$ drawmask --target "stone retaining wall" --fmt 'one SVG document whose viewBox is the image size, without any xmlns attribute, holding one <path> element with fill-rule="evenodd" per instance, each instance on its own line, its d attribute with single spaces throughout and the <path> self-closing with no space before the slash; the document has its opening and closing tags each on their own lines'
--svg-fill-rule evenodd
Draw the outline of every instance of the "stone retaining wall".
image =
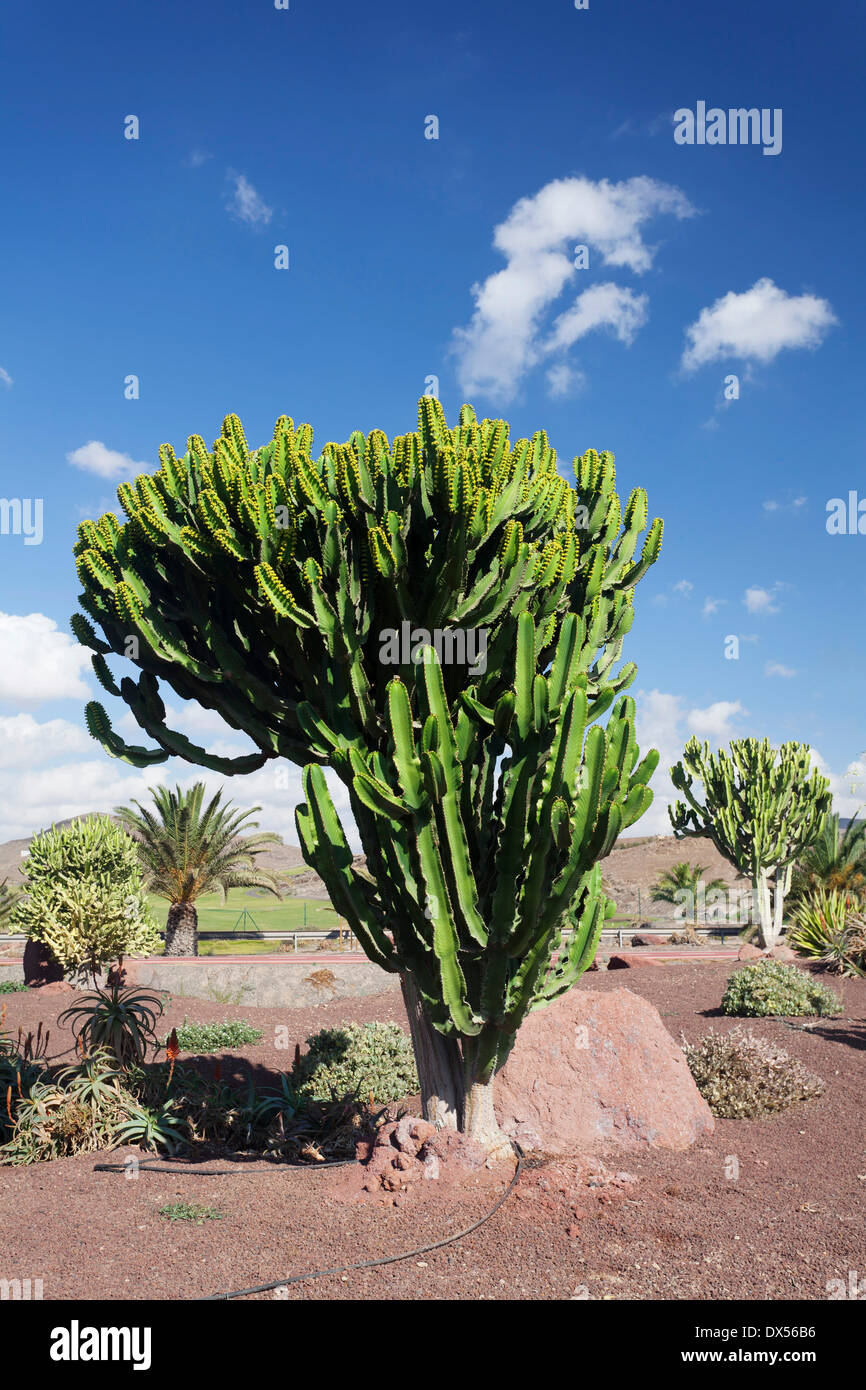
<svg viewBox="0 0 866 1390">
<path fill-rule="evenodd" d="M 144 987 L 168 991 L 175 998 L 198 998 L 231 1005 L 306 1007 L 339 998 L 369 996 L 400 988 L 397 976 L 384 972 L 361 956 L 351 960 L 318 954 L 299 958 L 225 960 L 218 957 L 181 958 L 170 960 L 161 957 L 125 961 L 127 981 Z M 0 959 L 0 980 L 24 980 L 23 960 Z"/>
<path fill-rule="evenodd" d="M 196 960 L 169 961 L 160 958 L 128 962 L 126 979 L 139 985 L 169 991 L 173 998 L 193 997 L 233 1005 L 304 1007 L 340 998 L 369 996 L 400 988 L 398 978 L 363 959 L 351 962 L 312 958 L 301 961 L 256 962 L 252 964 L 201 957 Z"/>
</svg>

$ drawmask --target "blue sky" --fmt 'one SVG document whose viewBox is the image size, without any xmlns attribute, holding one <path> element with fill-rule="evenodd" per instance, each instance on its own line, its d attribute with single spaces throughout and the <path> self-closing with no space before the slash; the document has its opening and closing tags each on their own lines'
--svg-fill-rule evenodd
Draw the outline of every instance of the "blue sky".
<svg viewBox="0 0 866 1390">
<path fill-rule="evenodd" d="M 92 684 L 85 655 L 66 635 L 78 588 L 70 553 L 77 522 L 112 505 L 118 480 L 155 463 L 160 442 L 215 436 L 225 412 L 239 413 L 252 443 L 265 443 L 280 412 L 313 423 L 319 443 L 378 425 L 392 435 L 414 426 L 417 399 L 433 375 L 450 419 L 469 398 L 481 414 L 506 416 L 515 436 L 545 427 L 564 465 L 588 447 L 615 451 L 621 490 L 640 484 L 667 525 L 661 560 L 639 588 L 626 656 L 638 662 L 639 737 L 669 764 L 692 731 L 716 741 L 747 733 L 812 744 L 846 812 L 866 797 L 860 628 L 866 537 L 827 534 L 827 501 L 866 487 L 862 463 L 864 398 L 862 6 L 732 2 L 723 8 L 561 0 L 530 6 L 503 0 L 429 6 L 245 2 L 30 4 L 6 0 L 2 38 L 3 132 L 0 333 L 0 496 L 43 500 L 42 543 L 0 534 L 0 838 L 28 833 L 53 818 L 113 805 L 156 780 L 195 779 L 197 769 L 169 764 L 145 775 L 107 758 L 83 731 L 82 708 Z M 782 111 L 780 153 L 764 154 L 761 144 L 677 144 L 673 113 L 698 106 Z M 298 775 L 270 767 L 230 789 L 291 841 Z M 657 803 L 635 832 L 664 832 L 666 777 L 657 778 Z M 177 722 L 229 746 L 211 717 L 188 709 Z M 274 268 L 275 246 L 289 247 L 289 270 Z M 124 380 L 139 377 L 139 399 L 125 399 Z M 138 117 L 139 139 L 124 138 L 127 116 Z M 729 375 L 739 378 L 739 399 L 723 397 Z M 739 637 L 739 659 L 725 659 L 727 637 Z M 574 266 L 576 245 L 588 246 L 588 267 Z"/>
</svg>

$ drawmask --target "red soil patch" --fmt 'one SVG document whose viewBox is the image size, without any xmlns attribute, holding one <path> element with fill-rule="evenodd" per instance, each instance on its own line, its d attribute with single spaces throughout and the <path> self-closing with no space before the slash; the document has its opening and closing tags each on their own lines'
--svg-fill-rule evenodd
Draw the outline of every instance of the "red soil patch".
<svg viewBox="0 0 866 1390">
<path fill-rule="evenodd" d="M 628 1156 L 534 1162 L 525 1169 L 513 1194 L 489 1222 L 454 1245 L 396 1263 L 289 1286 L 289 1299 L 733 1299 L 827 1299 L 827 1282 L 864 1269 L 864 1093 L 866 1089 L 866 981 L 838 983 L 847 1015 L 839 1019 L 746 1021 L 746 1026 L 775 1040 L 827 1081 L 823 1097 L 770 1119 L 745 1121 L 717 1120 L 715 1134 L 687 1152 L 641 1151 Z M 136 1181 L 92 1170 L 100 1156 L 86 1155 L 24 1169 L 0 1169 L 1 1277 L 43 1277 L 45 1299 L 190 1298 L 414 1249 L 466 1228 L 489 1210 L 512 1176 L 508 1163 L 455 1184 L 424 1183 L 400 1206 L 346 1199 L 346 1169 L 294 1170 L 259 1161 L 209 1162 L 198 1168 L 230 1167 L 233 1176 L 142 1173 Z M 287 1025 L 292 1042 L 342 1020 L 392 1019 L 406 1026 L 399 994 L 336 1002 L 298 1011 L 234 1007 L 193 1000 L 174 1000 L 161 1025 L 242 1017 L 266 1029 L 262 1042 L 220 1056 L 225 1080 L 251 1073 L 258 1084 L 291 1063 L 292 1052 L 274 1046 L 274 1025 Z M 725 1031 L 738 1023 L 717 1013 L 730 965 L 719 962 L 684 962 L 629 974 L 628 987 L 654 1003 L 674 1037 L 693 1040 L 712 1028 Z M 67 1000 L 8 995 L 7 1027 L 52 1026 L 51 1054 L 70 1057 L 69 1040 L 53 1023 Z M 157 1208 L 174 1201 L 213 1204 L 225 1215 L 198 1225 L 165 1221 Z M 622 975 L 595 973 L 577 987 L 597 991 L 621 987 Z"/>
</svg>

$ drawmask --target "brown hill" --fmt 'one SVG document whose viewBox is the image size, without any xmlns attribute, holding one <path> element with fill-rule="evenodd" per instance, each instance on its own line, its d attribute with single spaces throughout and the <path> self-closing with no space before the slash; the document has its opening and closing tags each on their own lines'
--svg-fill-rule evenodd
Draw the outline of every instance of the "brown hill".
<svg viewBox="0 0 866 1390">
<path fill-rule="evenodd" d="M 603 864 L 603 874 L 606 890 L 616 903 L 617 915 L 672 920 L 674 911 L 673 905 L 651 902 L 651 890 L 659 875 L 680 860 L 703 866 L 707 880 L 718 877 L 733 886 L 745 887 L 745 881 L 737 879 L 734 869 L 705 837 L 679 841 L 673 835 L 622 839 Z M 287 891 L 291 896 L 327 900 L 328 894 L 319 876 L 305 865 L 301 851 L 296 845 L 282 843 L 264 852 L 258 861 L 261 866 L 286 877 Z M 0 844 L 0 881 L 8 877 L 10 884 L 22 882 L 24 857 L 30 843 L 29 837 Z M 363 857 L 355 856 L 355 865 L 363 867 Z M 70 824 L 68 819 L 57 824 Z"/>
<path fill-rule="evenodd" d="M 22 882 L 25 858 L 32 837 L 13 840 L 0 844 L 0 882 L 7 877 L 10 885 Z M 281 843 L 263 852 L 258 861 L 259 865 L 274 873 L 286 873 L 305 866 L 302 854 L 298 846 Z M 89 819 L 92 813 L 79 817 L 69 818 L 55 823 L 58 827 L 67 826 L 75 819 Z M 313 876 L 324 894 L 324 888 L 317 876 Z M 309 892 L 304 895 L 313 897 L 321 894 Z M 112 820 L 118 819 L 111 815 Z"/>
</svg>

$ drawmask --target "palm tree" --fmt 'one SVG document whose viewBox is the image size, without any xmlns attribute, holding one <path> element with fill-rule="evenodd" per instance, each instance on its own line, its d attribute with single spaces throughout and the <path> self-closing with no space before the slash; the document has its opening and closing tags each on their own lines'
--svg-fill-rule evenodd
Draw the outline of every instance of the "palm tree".
<svg viewBox="0 0 866 1390">
<path fill-rule="evenodd" d="M 816 891 L 830 892 L 834 889 L 860 902 L 866 902 L 866 820 L 858 819 L 858 812 L 841 833 L 838 813 L 827 817 L 822 834 L 794 868 L 789 900 L 792 905 L 809 897 Z"/>
<path fill-rule="evenodd" d="M 693 919 L 691 924 L 686 923 L 686 932 L 694 941 L 696 937 L 695 929 L 698 919 L 698 903 L 699 893 L 705 868 L 685 862 L 680 862 L 673 865 L 671 869 L 662 872 L 651 890 L 651 900 L 676 904 L 684 903 L 684 894 L 690 894 L 693 912 Z M 728 889 L 727 883 L 722 878 L 715 878 L 703 885 L 706 892 Z"/>
<path fill-rule="evenodd" d="M 281 896 L 279 879 L 272 873 L 255 867 L 255 858 L 270 844 L 281 843 L 279 836 L 266 832 L 239 839 L 240 831 L 256 828 L 257 822 L 246 824 L 259 805 L 243 813 L 220 804 L 222 790 L 218 791 L 203 811 L 205 783 L 196 783 L 188 792 L 160 787 L 153 790 L 155 812 L 135 802 L 139 815 L 127 807 L 116 807 L 116 814 L 138 843 L 146 888 L 169 901 L 164 955 L 198 955 L 198 943 L 196 899 L 203 893 L 215 890 L 224 898 L 230 888 L 257 887 Z"/>
</svg>

